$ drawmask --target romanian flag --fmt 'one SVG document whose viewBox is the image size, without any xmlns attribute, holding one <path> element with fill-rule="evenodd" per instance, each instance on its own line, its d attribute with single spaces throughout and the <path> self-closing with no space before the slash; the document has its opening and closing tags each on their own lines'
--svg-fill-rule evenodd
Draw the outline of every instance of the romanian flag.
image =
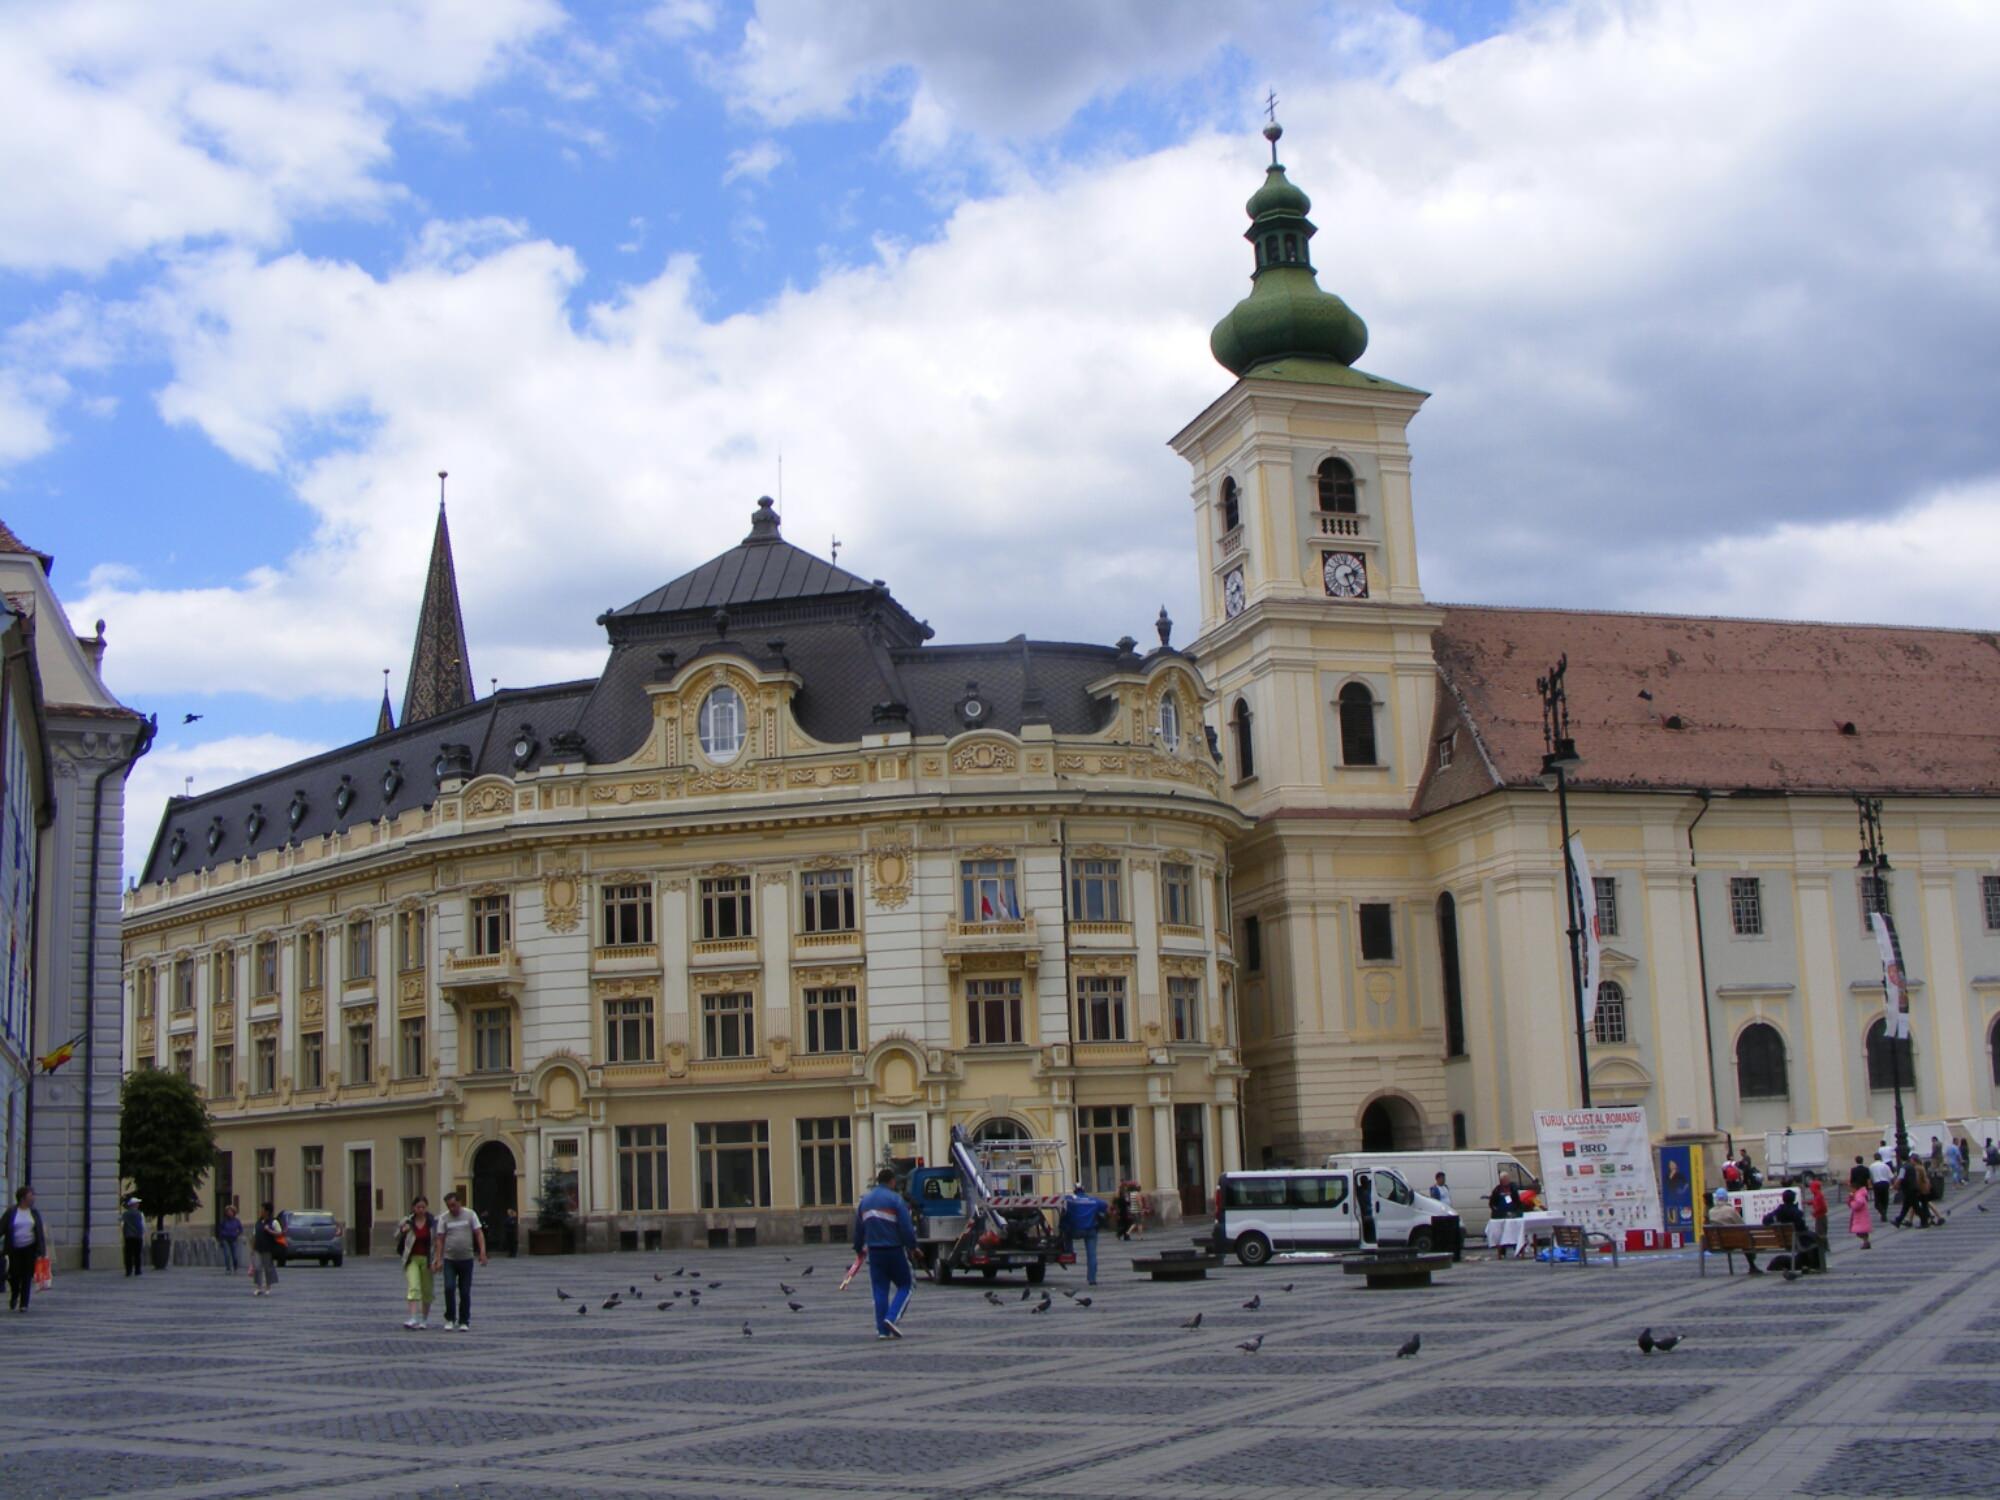
<svg viewBox="0 0 2000 1500">
<path fill-rule="evenodd" d="M 72 1059 L 75 1051 L 75 1043 L 66 1042 L 41 1059 L 41 1065 L 44 1071 L 52 1073 Z"/>
</svg>

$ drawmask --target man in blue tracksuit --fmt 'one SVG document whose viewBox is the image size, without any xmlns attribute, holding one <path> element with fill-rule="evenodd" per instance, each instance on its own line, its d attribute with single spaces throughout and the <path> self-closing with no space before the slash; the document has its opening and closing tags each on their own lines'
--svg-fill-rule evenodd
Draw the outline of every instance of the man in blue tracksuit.
<svg viewBox="0 0 2000 1500">
<path fill-rule="evenodd" d="M 913 1281 L 908 1253 L 919 1248 L 908 1205 L 894 1187 L 895 1172 L 886 1167 L 877 1174 L 876 1185 L 857 1204 L 853 1241 L 857 1257 L 865 1253 L 868 1260 L 878 1339 L 899 1339 L 903 1336 L 898 1325 L 912 1293 Z"/>
<path fill-rule="evenodd" d="M 1062 1215 L 1064 1231 L 1069 1237 L 1082 1241 L 1085 1249 L 1088 1285 L 1097 1284 L 1099 1229 L 1111 1210 L 1105 1201 L 1088 1194 L 1080 1182 L 1065 1204 Z"/>
</svg>

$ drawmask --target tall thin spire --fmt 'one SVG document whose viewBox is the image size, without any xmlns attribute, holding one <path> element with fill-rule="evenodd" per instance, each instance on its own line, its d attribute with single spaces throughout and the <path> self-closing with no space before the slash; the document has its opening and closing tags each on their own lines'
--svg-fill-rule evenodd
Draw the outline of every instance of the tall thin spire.
<svg viewBox="0 0 2000 1500">
<path fill-rule="evenodd" d="M 439 471 L 440 504 L 428 574 L 420 611 L 401 719 L 404 727 L 468 705 L 475 698 L 445 510 L 444 487 L 447 471 Z"/>
<path fill-rule="evenodd" d="M 389 692 L 390 668 L 383 668 L 384 683 L 376 730 L 378 736 L 394 732 L 395 722 Z"/>
</svg>

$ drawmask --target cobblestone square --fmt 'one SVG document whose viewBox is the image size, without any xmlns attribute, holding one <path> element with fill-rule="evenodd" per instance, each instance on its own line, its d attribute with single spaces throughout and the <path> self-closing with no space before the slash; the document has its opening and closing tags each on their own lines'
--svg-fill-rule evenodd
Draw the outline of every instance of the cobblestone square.
<svg viewBox="0 0 2000 1500">
<path fill-rule="evenodd" d="M 919 1286 L 901 1344 L 873 1340 L 865 1285 L 838 1293 L 838 1246 L 702 1252 L 703 1304 L 672 1298 L 674 1253 L 496 1261 L 477 1276 L 475 1330 L 404 1332 L 395 1265 L 384 1259 L 286 1271 L 273 1298 L 252 1299 L 246 1280 L 186 1267 L 127 1281 L 115 1272 L 64 1275 L 26 1317 L 8 1317 L 0 1391 L 14 1417 L 0 1496 L 687 1496 L 1119 1497 L 1200 1500 L 1337 1495 L 1982 1495 L 2000 1493 L 2000 1325 L 1988 1290 L 2000 1265 L 2000 1213 L 1981 1214 L 1981 1189 L 1955 1196 L 1948 1228 L 1883 1232 L 1867 1254 L 1841 1236 L 1827 1278 L 1701 1276 L 1689 1254 L 1586 1269 L 1470 1259 L 1425 1291 L 1368 1294 L 1328 1263 L 1289 1261 L 1253 1272 L 1229 1263 L 1200 1283 L 1158 1286 L 1130 1272 L 1131 1247 L 1106 1243 L 1102 1284 L 1079 1307 L 1080 1274 L 1055 1275 L 1047 1314 L 1015 1284 Z M 1674 1353 L 1643 1357 L 1633 1343 L 1641 1326 L 1690 1335 Z M 1418 1358 L 1394 1357 L 1410 1332 L 1426 1336 Z"/>
</svg>

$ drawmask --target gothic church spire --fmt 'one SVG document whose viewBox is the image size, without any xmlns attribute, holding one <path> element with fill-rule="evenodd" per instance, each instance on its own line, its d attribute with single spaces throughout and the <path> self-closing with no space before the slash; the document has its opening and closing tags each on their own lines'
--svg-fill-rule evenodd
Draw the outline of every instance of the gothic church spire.
<svg viewBox="0 0 2000 1500">
<path fill-rule="evenodd" d="M 422 600 L 401 718 L 404 727 L 465 706 L 475 699 L 443 497 L 445 473 L 441 470 L 439 511 L 425 590 Z"/>
</svg>

